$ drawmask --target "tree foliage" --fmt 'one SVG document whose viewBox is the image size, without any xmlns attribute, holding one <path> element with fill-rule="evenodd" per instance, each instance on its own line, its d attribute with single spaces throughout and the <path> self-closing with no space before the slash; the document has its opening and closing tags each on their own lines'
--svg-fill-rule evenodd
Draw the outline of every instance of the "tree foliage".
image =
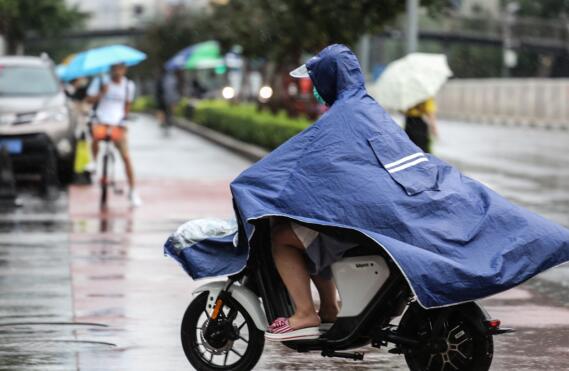
<svg viewBox="0 0 569 371">
<path fill-rule="evenodd" d="M 151 25 L 138 46 L 150 55 L 149 65 L 156 66 L 159 60 L 162 63 L 177 51 L 192 43 L 212 39 L 219 40 L 226 49 L 233 45 L 242 45 L 245 56 L 265 58 L 280 65 L 297 63 L 303 53 L 315 53 L 325 46 L 334 43 L 342 43 L 353 46 L 363 34 L 379 32 L 387 23 L 395 19 L 405 8 L 405 1 L 397 0 L 360 0 L 356 1 L 334 0 L 231 0 L 223 4 L 213 6 L 207 13 L 194 15 L 181 11 L 176 13 L 164 22 Z M 420 4 L 434 8 L 446 4 L 449 0 L 423 0 Z"/>
<path fill-rule="evenodd" d="M 518 14 L 522 16 L 536 17 L 550 19 L 555 19 L 569 14 L 569 0 L 515 0 L 519 5 L 519 10 Z"/>
<path fill-rule="evenodd" d="M 342 43 L 353 46 L 363 34 L 377 32 L 405 9 L 405 1 L 397 0 L 362 0 L 356 1 L 334 0 L 231 0 L 225 5 L 215 5 L 212 14 L 212 21 L 220 40 L 230 44 L 238 43 L 242 45 L 246 54 L 252 56 L 262 56 L 280 62 L 291 61 L 295 63 L 302 52 L 313 53 L 332 43 Z M 447 2 L 443 0 L 424 0 L 421 5 L 430 6 Z"/>
<path fill-rule="evenodd" d="M 209 15 L 200 13 L 191 13 L 183 8 L 178 11 L 173 13 L 167 20 L 155 22 L 148 25 L 145 30 L 143 37 L 137 42 L 136 47 L 148 54 L 148 59 L 139 67 L 139 72 L 146 73 L 155 74 L 165 61 L 170 58 L 183 48 L 195 43 L 211 39 L 216 37 L 209 26 Z"/>
<path fill-rule="evenodd" d="M 81 24 L 87 18 L 87 14 L 81 12 L 75 7 L 69 7 L 64 0 L 0 0 L 0 33 L 4 36 L 7 46 L 7 52 L 10 54 L 16 53 L 24 41 L 27 33 L 35 33 L 50 36 L 56 35 L 67 29 L 75 27 Z"/>
</svg>

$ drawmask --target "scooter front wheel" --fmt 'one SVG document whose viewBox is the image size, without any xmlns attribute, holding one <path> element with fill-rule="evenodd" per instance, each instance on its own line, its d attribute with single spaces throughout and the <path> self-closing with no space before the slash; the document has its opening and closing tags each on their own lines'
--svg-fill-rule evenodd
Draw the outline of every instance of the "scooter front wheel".
<svg viewBox="0 0 569 371">
<path fill-rule="evenodd" d="M 239 371 L 252 369 L 260 358 L 264 345 L 264 333 L 257 329 L 251 317 L 239 303 L 234 300 L 224 304 L 215 320 L 210 317 L 206 308 L 209 294 L 208 292 L 203 292 L 190 303 L 184 315 L 181 328 L 181 337 L 183 348 L 187 358 L 194 368 L 201 371 L 220 370 Z"/>
</svg>

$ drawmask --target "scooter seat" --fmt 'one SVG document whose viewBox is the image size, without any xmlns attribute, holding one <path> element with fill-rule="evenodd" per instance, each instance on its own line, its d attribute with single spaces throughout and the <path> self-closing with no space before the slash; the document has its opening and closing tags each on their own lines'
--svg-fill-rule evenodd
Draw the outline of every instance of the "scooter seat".
<svg viewBox="0 0 569 371">
<path fill-rule="evenodd" d="M 360 256 L 377 255 L 381 255 L 382 252 L 381 249 L 376 246 L 364 245 L 359 245 L 349 250 L 342 256 L 345 257 L 356 257 Z"/>
</svg>

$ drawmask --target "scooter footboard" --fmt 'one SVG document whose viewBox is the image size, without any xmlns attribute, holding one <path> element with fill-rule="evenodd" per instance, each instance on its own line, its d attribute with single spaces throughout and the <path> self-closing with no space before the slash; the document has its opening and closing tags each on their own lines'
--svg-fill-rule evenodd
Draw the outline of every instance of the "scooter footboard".
<svg viewBox="0 0 569 371">
<path fill-rule="evenodd" d="M 236 283 L 235 283 L 227 290 L 231 293 L 231 297 L 240 304 L 251 317 L 258 329 L 262 331 L 266 331 L 268 327 L 268 324 L 265 313 L 262 307 L 259 297 L 247 288 Z M 209 292 L 206 309 L 209 315 L 211 315 L 217 298 L 222 290 L 226 287 L 227 283 L 226 281 L 215 281 L 203 285 L 194 290 L 192 294 L 196 296 L 204 292 Z"/>
</svg>

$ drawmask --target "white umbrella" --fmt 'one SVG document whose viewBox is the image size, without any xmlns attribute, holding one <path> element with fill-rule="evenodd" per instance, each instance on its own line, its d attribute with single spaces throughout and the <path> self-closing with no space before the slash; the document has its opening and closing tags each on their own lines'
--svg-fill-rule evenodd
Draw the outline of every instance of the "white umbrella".
<svg viewBox="0 0 569 371">
<path fill-rule="evenodd" d="M 452 74 L 447 62 L 446 56 L 442 54 L 412 53 L 389 64 L 378 80 L 370 87 L 369 92 L 383 107 L 390 109 L 404 111 L 423 101 L 435 96 L 442 86 Z"/>
</svg>

